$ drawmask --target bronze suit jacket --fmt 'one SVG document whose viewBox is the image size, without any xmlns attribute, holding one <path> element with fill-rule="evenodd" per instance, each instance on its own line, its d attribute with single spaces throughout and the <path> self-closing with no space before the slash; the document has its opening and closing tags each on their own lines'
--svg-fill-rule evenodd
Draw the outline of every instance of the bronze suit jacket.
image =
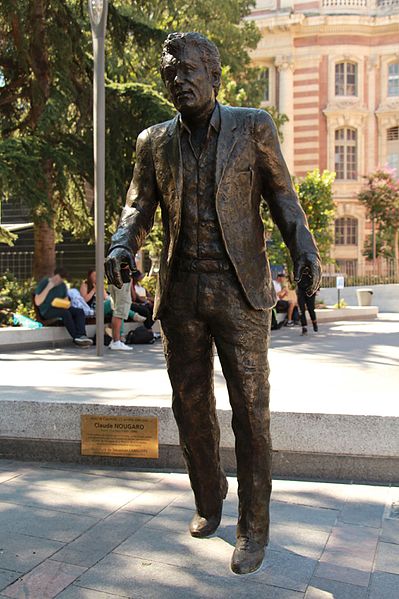
<svg viewBox="0 0 399 599">
<path fill-rule="evenodd" d="M 274 306 L 276 299 L 267 258 L 263 223 L 260 216 L 260 203 L 263 197 L 267 202 L 273 219 L 279 228 L 294 262 L 303 254 L 318 254 L 314 239 L 308 228 L 306 217 L 299 203 L 286 165 L 282 155 L 274 122 L 268 113 L 263 110 L 231 107 L 220 105 L 221 126 L 218 139 L 215 181 L 215 194 L 216 210 L 225 247 L 237 275 L 238 280 L 249 303 L 254 309 L 264 310 Z M 158 286 L 155 300 L 154 315 L 161 318 L 165 303 L 181 224 L 182 190 L 183 183 L 178 114 L 174 119 L 151 127 L 141 133 L 137 141 L 135 169 L 118 230 L 112 238 L 111 249 L 118 246 L 127 248 L 135 255 L 152 227 L 156 208 L 160 203 L 164 232 L 164 242 L 161 257 Z"/>
</svg>

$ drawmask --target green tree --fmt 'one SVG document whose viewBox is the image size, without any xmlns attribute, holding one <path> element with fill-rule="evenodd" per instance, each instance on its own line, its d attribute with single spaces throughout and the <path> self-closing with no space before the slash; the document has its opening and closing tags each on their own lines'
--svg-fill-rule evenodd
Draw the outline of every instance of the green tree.
<svg viewBox="0 0 399 599">
<path fill-rule="evenodd" d="M 377 249 L 380 249 L 380 254 L 390 257 L 394 256 L 395 270 L 397 275 L 399 272 L 399 180 L 394 176 L 393 172 L 387 169 L 379 169 L 367 177 L 367 182 L 365 188 L 359 192 L 358 197 L 359 201 L 365 206 L 369 217 L 378 225 L 377 240 Z"/>
<path fill-rule="evenodd" d="M 335 206 L 333 198 L 332 187 L 336 174 L 326 170 L 321 174 L 318 168 L 306 174 L 304 178 L 298 180 L 295 185 L 299 201 L 307 217 L 310 230 L 314 236 L 320 252 L 322 263 L 330 262 L 330 249 L 333 242 L 333 226 L 335 211 Z M 268 209 L 265 205 L 263 213 L 268 239 L 268 252 L 271 262 L 275 264 L 284 265 L 292 277 L 293 266 L 290 255 L 282 239 L 280 232 L 271 219 Z"/>
<path fill-rule="evenodd" d="M 2 0 L 0 7 L 0 190 L 1 196 L 23 198 L 30 209 L 35 241 L 34 275 L 38 277 L 51 271 L 55 264 L 55 243 L 62 238 L 63 231 L 70 231 L 73 235 L 93 239 L 92 179 L 93 175 L 92 140 L 92 52 L 90 27 L 85 0 Z M 255 48 L 260 36 L 254 22 L 243 20 L 255 3 L 251 0 L 171 0 L 115 0 L 110 4 L 106 45 L 106 211 L 107 233 L 114 229 L 131 176 L 137 133 L 151 124 L 170 118 L 175 110 L 165 97 L 159 70 L 159 59 L 162 42 L 169 32 L 177 29 L 202 31 L 218 44 L 223 62 L 223 84 L 221 99 L 237 105 L 243 103 L 258 106 L 261 95 L 261 83 L 258 79 L 258 70 L 250 67 L 249 50 Z M 273 115 L 277 122 L 285 117 L 277 113 Z"/>
<path fill-rule="evenodd" d="M 2 0 L 0 8 L 0 71 L 2 75 L 2 85 L 0 91 L 0 183 L 2 195 L 6 197 L 22 197 L 30 209 L 34 226 L 35 255 L 34 274 L 38 277 L 53 270 L 55 263 L 55 243 L 66 229 L 76 235 L 89 235 L 92 231 L 92 212 L 90 204 L 93 170 L 92 147 L 92 81 L 91 36 L 86 3 L 81 0 L 18 0 Z M 144 53 L 145 47 L 161 35 L 158 30 L 142 26 L 127 15 L 121 15 L 111 4 L 109 15 L 109 44 L 114 40 L 112 56 L 116 59 L 123 54 L 124 42 L 139 43 Z M 143 122 L 149 106 L 159 105 L 159 97 L 153 102 L 154 90 L 128 90 L 121 94 L 109 89 L 111 114 L 115 114 L 115 103 L 120 105 L 122 112 L 126 105 L 132 106 L 132 95 L 137 105 L 141 101 L 143 107 L 139 116 Z M 119 146 L 130 147 L 126 160 L 132 161 L 133 140 L 125 138 L 132 128 L 127 118 L 119 123 L 120 141 L 115 155 L 119 161 L 123 153 Z M 120 169 L 115 160 L 109 162 L 107 191 L 116 189 Z M 143 101 L 144 91 L 148 92 L 149 101 Z M 111 205 L 118 200 L 110 193 Z M 121 185 L 126 186 L 126 177 Z M 165 113 L 161 105 L 160 114 Z"/>
</svg>

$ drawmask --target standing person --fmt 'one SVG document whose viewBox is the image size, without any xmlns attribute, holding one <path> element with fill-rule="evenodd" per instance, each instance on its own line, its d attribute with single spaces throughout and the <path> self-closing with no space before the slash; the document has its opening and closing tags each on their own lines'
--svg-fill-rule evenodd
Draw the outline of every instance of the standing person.
<svg viewBox="0 0 399 599">
<path fill-rule="evenodd" d="M 227 493 L 227 480 L 220 463 L 219 448 L 220 435 L 213 386 L 213 341 L 216 345 L 226 380 L 233 414 L 232 422 L 236 443 L 239 513 L 236 545 L 230 565 L 236 574 L 248 573 L 260 568 L 269 536 L 269 506 L 271 487 L 271 453 L 268 368 L 267 356 L 271 309 L 276 301 L 266 254 L 264 230 L 260 213 L 260 200 L 265 199 L 289 249 L 295 266 L 296 279 L 300 280 L 304 268 L 309 267 L 312 277 L 309 293 L 317 288 L 321 271 L 318 251 L 297 198 L 280 149 L 276 129 L 270 115 L 263 110 L 222 106 L 216 101 L 221 75 L 220 56 L 215 45 L 200 33 L 173 33 L 165 40 L 161 62 L 161 75 L 178 113 L 174 119 L 149 128 L 140 134 L 137 142 L 135 170 L 118 230 L 114 235 L 106 262 L 106 272 L 111 283 L 122 288 L 121 266 L 127 262 L 134 271 L 134 257 L 152 227 L 157 206 L 161 204 L 164 235 L 154 313 L 161 321 L 166 362 L 173 390 L 172 404 L 197 508 L 189 527 L 192 536 L 205 537 L 214 533 L 220 523 L 223 500 Z"/>
<path fill-rule="evenodd" d="M 112 284 L 110 288 L 114 306 L 111 323 L 112 333 L 112 340 L 108 346 L 110 350 L 117 351 L 132 351 L 132 347 L 124 343 L 121 338 L 121 333 L 124 320 L 128 320 L 131 302 L 130 293 L 130 283 L 126 281 L 120 289 Z"/>
<path fill-rule="evenodd" d="M 306 289 L 302 285 L 298 285 L 297 290 L 297 294 L 298 302 L 300 313 L 300 317 L 302 328 L 302 335 L 307 335 L 307 329 L 306 308 L 307 308 L 312 322 L 313 330 L 318 333 L 318 326 L 317 319 L 315 311 L 315 304 L 316 292 L 309 296 L 306 292 Z"/>
<path fill-rule="evenodd" d="M 131 281 L 122 284 L 121 288 L 112 284 L 110 288 L 113 302 L 113 310 L 111 323 L 112 333 L 112 340 L 108 347 L 110 350 L 117 351 L 132 351 L 132 347 L 124 343 L 121 337 L 123 329 L 123 322 L 129 318 L 135 322 L 144 323 L 146 320 L 146 316 L 142 316 L 131 309 Z"/>
<path fill-rule="evenodd" d="M 81 308 L 67 307 L 63 308 L 54 306 L 55 299 L 68 300 L 68 290 L 65 281 L 67 274 L 63 268 L 57 268 L 52 277 L 44 277 L 38 284 L 35 290 L 34 301 L 39 310 L 40 314 L 44 319 L 61 318 L 64 324 L 76 345 L 83 347 L 87 347 L 93 344 L 92 340 L 87 337 L 85 327 L 85 316 L 84 312 Z"/>
</svg>

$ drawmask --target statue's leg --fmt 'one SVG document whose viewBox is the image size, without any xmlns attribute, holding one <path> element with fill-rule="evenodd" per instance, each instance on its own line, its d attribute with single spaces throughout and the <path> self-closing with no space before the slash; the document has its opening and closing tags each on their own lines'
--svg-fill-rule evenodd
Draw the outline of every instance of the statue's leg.
<svg viewBox="0 0 399 599">
<path fill-rule="evenodd" d="M 213 383 L 213 359 L 212 338 L 207 324 L 200 319 L 193 308 L 196 302 L 184 301 L 190 289 L 189 285 L 180 289 L 176 296 L 176 302 L 172 301 L 161 321 L 167 367 L 173 391 L 173 411 L 179 430 L 180 442 L 194 493 L 198 513 L 204 517 L 212 516 L 220 511 L 223 498 L 227 490 L 227 482 L 220 464 L 219 448 L 220 432 L 217 419 Z"/>
<path fill-rule="evenodd" d="M 236 439 L 236 449 L 239 504 L 239 516 L 237 530 L 237 537 L 249 537 L 262 546 L 268 543 L 269 527 L 269 507 L 271 488 L 271 464 L 272 450 L 270 434 L 269 389 L 268 375 L 269 369 L 267 356 L 271 311 L 258 311 L 251 308 L 244 299 L 237 283 L 230 276 L 218 281 L 215 296 L 219 295 L 219 308 L 215 302 L 211 324 L 211 331 L 214 337 L 223 371 L 227 384 L 233 415 L 232 424 Z"/>
</svg>

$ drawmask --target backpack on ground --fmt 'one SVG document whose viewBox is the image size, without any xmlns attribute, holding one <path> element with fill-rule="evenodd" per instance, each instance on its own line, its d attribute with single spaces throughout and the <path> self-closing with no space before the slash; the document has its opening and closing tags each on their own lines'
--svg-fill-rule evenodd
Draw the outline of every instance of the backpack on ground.
<svg viewBox="0 0 399 599">
<path fill-rule="evenodd" d="M 126 342 L 128 345 L 135 344 L 151 344 L 155 342 L 153 331 L 144 327 L 145 326 L 141 325 L 128 333 L 126 337 Z"/>
</svg>

